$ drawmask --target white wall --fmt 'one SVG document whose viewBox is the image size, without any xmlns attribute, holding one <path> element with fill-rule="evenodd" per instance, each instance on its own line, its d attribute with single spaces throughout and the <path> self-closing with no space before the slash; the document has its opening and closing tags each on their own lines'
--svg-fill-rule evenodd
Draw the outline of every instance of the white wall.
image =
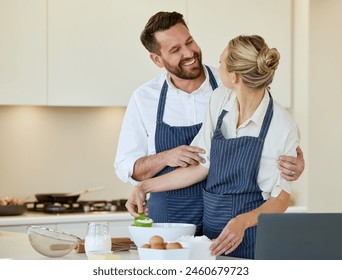
<svg viewBox="0 0 342 280">
<path fill-rule="evenodd" d="M 309 55 L 309 95 L 307 100 L 309 124 L 308 129 L 309 148 L 308 167 L 309 184 L 308 199 L 308 205 L 310 210 L 315 211 L 342 211 L 342 185 L 341 181 L 342 137 L 341 109 L 342 101 L 341 79 L 342 75 L 342 33 L 340 28 L 342 25 L 342 19 L 341 15 L 342 7 L 342 1 L 338 0 L 320 1 L 322 0 L 311 0 L 310 3 Z"/>
<path fill-rule="evenodd" d="M 5 195 L 19 197 L 25 199 L 31 197 L 36 193 L 70 192 L 104 185 L 106 189 L 96 192 L 87 194 L 80 198 L 89 199 L 104 199 L 109 200 L 114 199 L 127 198 L 132 187 L 121 182 L 116 176 L 112 166 L 115 156 L 118 137 L 125 109 L 121 107 L 114 108 L 110 107 L 24 107 L 0 106 L 0 197 Z"/>
<path fill-rule="evenodd" d="M 308 50 L 309 46 L 309 0 L 300 0 L 298 1 L 293 1 L 293 56 L 292 60 L 293 69 L 292 78 L 293 82 L 292 93 L 293 91 L 291 111 L 300 129 L 300 145 L 304 153 L 304 157 L 306 161 L 306 166 L 304 172 L 298 181 L 293 184 L 293 191 L 296 197 L 296 203 L 300 205 L 308 205 L 308 188 L 309 166 L 308 162 L 310 153 L 309 148 L 308 126 L 309 118 L 308 100 L 309 58 Z"/>
</svg>

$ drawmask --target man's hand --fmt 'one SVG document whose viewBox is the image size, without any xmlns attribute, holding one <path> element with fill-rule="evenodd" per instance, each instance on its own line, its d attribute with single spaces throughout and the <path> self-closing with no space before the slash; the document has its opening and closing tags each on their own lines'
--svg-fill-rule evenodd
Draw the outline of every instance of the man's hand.
<svg viewBox="0 0 342 280">
<path fill-rule="evenodd" d="M 182 145 L 177 147 L 173 149 L 167 150 L 153 155 L 142 157 L 137 160 L 134 165 L 133 171 L 132 178 L 137 181 L 143 181 L 153 177 L 159 172 L 168 166 L 173 167 L 186 167 L 190 165 L 197 165 L 206 161 L 198 155 L 206 152 L 202 149 L 197 147 L 191 146 Z"/>
<path fill-rule="evenodd" d="M 296 151 L 297 151 L 297 158 L 295 157 L 287 156 L 283 155 L 279 157 L 278 163 L 278 167 L 281 172 L 281 176 L 288 181 L 294 181 L 298 179 L 301 175 L 305 167 L 304 155 L 300 147 L 298 147 Z"/>
<path fill-rule="evenodd" d="M 197 154 L 203 154 L 206 152 L 202 149 L 194 146 L 190 146 L 182 145 L 170 150 L 165 151 L 162 155 L 167 166 L 174 167 L 186 167 L 190 165 L 197 165 L 200 163 L 205 163 L 205 160 Z"/>
<path fill-rule="evenodd" d="M 142 189 L 140 186 L 141 182 L 138 186 L 133 189 L 128 200 L 127 201 L 125 205 L 130 214 L 135 217 L 142 213 L 147 214 L 147 210 L 145 207 L 146 194 Z"/>
</svg>

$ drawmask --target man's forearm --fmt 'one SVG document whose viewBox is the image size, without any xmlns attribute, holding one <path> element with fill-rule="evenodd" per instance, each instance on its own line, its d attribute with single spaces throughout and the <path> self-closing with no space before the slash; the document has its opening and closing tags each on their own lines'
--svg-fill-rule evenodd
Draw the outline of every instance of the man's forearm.
<svg viewBox="0 0 342 280">
<path fill-rule="evenodd" d="M 134 165 L 132 178 L 137 181 L 142 181 L 151 178 L 166 167 L 166 165 L 163 161 L 161 156 L 160 153 L 154 155 L 143 157 L 137 160 Z"/>
</svg>

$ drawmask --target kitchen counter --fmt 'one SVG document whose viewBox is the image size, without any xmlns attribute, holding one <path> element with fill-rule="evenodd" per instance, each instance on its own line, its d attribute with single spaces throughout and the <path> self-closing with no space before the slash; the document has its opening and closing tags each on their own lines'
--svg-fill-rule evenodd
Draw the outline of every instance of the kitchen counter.
<svg viewBox="0 0 342 280">
<path fill-rule="evenodd" d="M 86 213 L 50 214 L 35 212 L 25 211 L 22 215 L 14 216 L 0 216 L 0 226 L 16 226 L 37 225 L 48 224 L 71 223 L 77 223 L 93 221 L 124 221 L 129 220 L 133 221 L 132 217 L 129 213 L 125 211 L 121 212 L 94 212 Z"/>
<path fill-rule="evenodd" d="M 52 258 L 46 257 L 40 254 L 33 249 L 29 241 L 28 234 L 19 232 L 14 232 L 0 231 L 0 259 L 29 260 L 87 260 L 87 257 L 85 253 L 77 253 L 74 251 L 65 256 L 57 258 Z M 119 255 L 123 260 L 135 260 L 139 259 L 137 251 L 126 251 L 114 253 Z"/>
<path fill-rule="evenodd" d="M 87 223 L 91 221 L 106 221 L 110 223 L 111 233 L 111 237 L 119 237 L 128 236 L 128 226 L 133 223 L 133 218 L 127 211 L 105 212 L 72 213 L 55 214 L 29 211 L 25 211 L 22 215 L 14 216 L 0 216 L 0 230 L 19 232 L 25 232 L 27 226 L 36 225 L 53 228 L 59 230 L 68 232 L 83 238 L 87 227 Z M 292 212 L 290 213 L 299 212 L 307 212 L 306 207 L 300 206 L 290 206 L 286 212 Z"/>
<path fill-rule="evenodd" d="M 0 216 L 0 227 L 5 226 L 15 226 L 38 225 L 48 224 L 71 223 L 77 223 L 93 221 L 133 221 L 132 217 L 129 213 L 125 211 L 119 212 L 93 212 L 89 213 L 49 214 L 29 211 L 25 211 L 24 214 L 17 216 Z M 300 206 L 291 206 L 285 211 L 290 213 L 297 212 L 305 212 L 307 211 L 306 207 Z"/>
<path fill-rule="evenodd" d="M 44 256 L 35 251 L 30 244 L 29 239 L 27 233 L 18 232 L 14 232 L 0 231 L 0 262 L 2 259 L 25 260 L 87 260 L 87 257 L 85 253 L 78 253 L 74 251 L 65 256 L 57 258 L 52 258 Z M 127 251 L 115 252 L 116 256 L 117 254 L 121 260 L 139 260 L 138 251 L 134 250 Z M 221 256 L 216 258 L 219 260 L 242 260 L 237 258 L 227 257 L 223 257 Z"/>
</svg>

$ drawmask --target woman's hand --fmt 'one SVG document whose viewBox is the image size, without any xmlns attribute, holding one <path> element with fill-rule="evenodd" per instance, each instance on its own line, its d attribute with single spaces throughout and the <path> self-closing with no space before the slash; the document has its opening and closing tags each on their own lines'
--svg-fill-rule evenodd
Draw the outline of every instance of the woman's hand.
<svg viewBox="0 0 342 280">
<path fill-rule="evenodd" d="M 146 193 L 145 193 L 141 187 L 141 183 L 139 183 L 132 191 L 129 198 L 126 203 L 125 205 L 127 209 L 132 216 L 136 217 L 140 214 L 143 213 L 147 215 L 147 208 L 145 208 Z"/>
<path fill-rule="evenodd" d="M 294 181 L 298 179 L 301 175 L 305 167 L 304 155 L 300 147 L 298 147 L 296 151 L 297 151 L 297 159 L 296 157 L 288 156 L 281 156 L 278 161 L 278 167 L 281 172 L 281 176 L 288 181 Z"/>
<path fill-rule="evenodd" d="M 228 254 L 235 250 L 243 240 L 244 234 L 246 228 L 243 222 L 236 218 L 232 218 L 228 223 L 222 231 L 218 238 L 215 239 L 210 247 L 211 251 L 212 251 L 212 255 L 218 256 L 222 254 Z"/>
</svg>

